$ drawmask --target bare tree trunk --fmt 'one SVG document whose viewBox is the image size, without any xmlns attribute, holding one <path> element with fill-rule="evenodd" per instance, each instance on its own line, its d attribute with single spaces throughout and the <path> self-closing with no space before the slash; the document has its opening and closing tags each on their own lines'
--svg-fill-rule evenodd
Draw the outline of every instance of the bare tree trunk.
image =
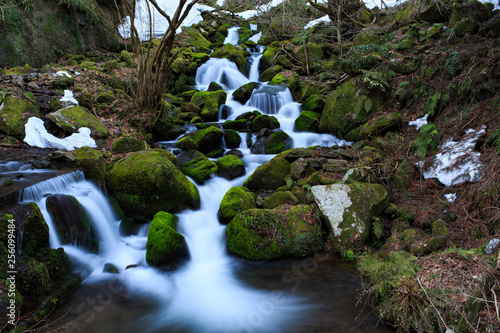
<svg viewBox="0 0 500 333">
<path fill-rule="evenodd" d="M 155 0 L 146 0 L 148 5 L 148 12 L 150 20 L 150 41 L 146 50 L 142 47 L 139 35 L 133 23 L 135 16 L 136 0 L 133 0 L 131 14 L 131 34 L 133 41 L 134 48 L 133 50 L 139 60 L 138 73 L 138 86 L 135 101 L 136 107 L 141 108 L 156 109 L 160 105 L 161 99 L 166 91 L 166 80 L 170 71 L 171 65 L 177 54 L 172 54 L 176 34 L 176 30 L 180 27 L 192 8 L 199 0 L 191 0 L 188 5 L 188 0 L 180 0 L 179 4 L 172 18 L 157 4 Z M 149 3 L 168 21 L 169 25 L 160 42 L 157 47 L 151 42 L 153 30 L 152 16 Z"/>
</svg>

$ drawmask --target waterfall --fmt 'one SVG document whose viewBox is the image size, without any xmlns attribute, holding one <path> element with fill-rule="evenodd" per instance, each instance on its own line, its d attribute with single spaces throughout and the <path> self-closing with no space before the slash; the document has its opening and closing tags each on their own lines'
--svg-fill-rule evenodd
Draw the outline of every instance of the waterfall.
<svg viewBox="0 0 500 333">
<path fill-rule="evenodd" d="M 232 27 L 228 29 L 228 34 L 223 43 L 224 44 L 229 44 L 236 45 L 238 44 L 239 36 L 238 31 L 240 27 Z"/>
</svg>

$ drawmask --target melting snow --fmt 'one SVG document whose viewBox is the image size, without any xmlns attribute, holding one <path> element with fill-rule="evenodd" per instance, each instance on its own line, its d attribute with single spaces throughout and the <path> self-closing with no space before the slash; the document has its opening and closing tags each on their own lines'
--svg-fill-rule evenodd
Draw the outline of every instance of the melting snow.
<svg viewBox="0 0 500 333">
<path fill-rule="evenodd" d="M 496 238 L 493 239 L 492 238 L 488 244 L 485 249 L 485 253 L 490 254 L 492 254 L 494 250 L 500 243 L 500 239 Z"/>
<path fill-rule="evenodd" d="M 445 194 L 444 196 L 447 200 L 449 202 L 453 202 L 451 203 L 455 202 L 455 201 L 457 197 L 456 193 L 448 193 L 450 194 Z"/>
<path fill-rule="evenodd" d="M 90 129 L 83 127 L 78 130 L 79 133 L 73 133 L 71 136 L 61 139 L 54 136 L 47 131 L 42 120 L 36 117 L 31 117 L 25 125 L 26 136 L 24 141 L 31 146 L 42 148 L 52 148 L 68 150 L 72 150 L 86 146 L 94 148 L 97 147 L 95 141 L 90 136 Z"/>
<path fill-rule="evenodd" d="M 427 117 L 428 119 L 428 115 L 427 113 L 424 117 L 416 119 L 417 120 L 411 121 L 409 122 L 409 126 L 415 126 L 418 131 L 421 126 L 428 124 Z"/>
<path fill-rule="evenodd" d="M 481 179 L 481 169 L 485 166 L 479 161 L 480 153 L 473 151 L 478 139 L 485 134 L 485 125 L 478 131 L 469 129 L 463 139 L 459 141 L 448 140 L 439 147 L 440 153 L 435 155 L 433 165 L 426 171 L 422 172 L 425 179 L 432 178 L 437 178 L 440 182 L 446 186 L 450 186 L 467 181 L 476 182 Z M 421 168 L 423 163 L 418 164 Z"/>
<path fill-rule="evenodd" d="M 65 76 L 71 78 L 72 76 L 66 71 L 59 71 L 55 73 L 55 75 L 60 76 Z"/>
<path fill-rule="evenodd" d="M 78 105 L 78 101 L 73 97 L 73 92 L 69 90 L 64 90 L 64 96 L 59 100 L 62 102 L 69 102 L 69 103 Z"/>
</svg>

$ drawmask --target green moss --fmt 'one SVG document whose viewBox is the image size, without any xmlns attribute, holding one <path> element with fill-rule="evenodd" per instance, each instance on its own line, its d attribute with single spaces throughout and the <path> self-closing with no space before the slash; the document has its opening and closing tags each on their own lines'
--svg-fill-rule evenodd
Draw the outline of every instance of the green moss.
<svg viewBox="0 0 500 333">
<path fill-rule="evenodd" d="M 286 185 L 284 179 L 289 172 L 290 164 L 286 159 L 279 157 L 275 157 L 268 162 L 259 166 L 244 182 L 244 186 L 252 190 L 258 190 L 275 189 L 281 186 Z"/>
<path fill-rule="evenodd" d="M 294 126 L 294 130 L 298 132 L 317 132 L 319 129 L 319 120 L 320 114 L 310 111 L 304 111 L 300 113 L 300 115 L 295 120 Z"/>
<path fill-rule="evenodd" d="M 239 186 L 237 187 L 233 187 L 226 192 L 220 204 L 218 215 L 221 223 L 226 224 L 230 222 L 237 214 L 244 211 L 248 209 L 256 208 L 255 199 L 255 195 L 247 188 L 243 186 Z"/>
<path fill-rule="evenodd" d="M 84 169 L 85 175 L 88 179 L 92 179 L 101 182 L 104 180 L 106 172 L 106 163 L 102 154 L 102 153 L 96 150 L 89 147 L 83 147 L 72 151 L 76 158 L 76 165 Z"/>
<path fill-rule="evenodd" d="M 367 96 L 362 94 L 361 90 L 357 87 L 353 81 L 349 81 L 338 88 L 329 95 L 325 104 L 325 108 L 320 119 L 319 130 L 337 134 L 343 137 L 351 130 L 365 123 L 373 107 L 367 107 L 369 99 Z"/>
<path fill-rule="evenodd" d="M 148 146 L 144 141 L 136 139 L 132 137 L 123 137 L 117 140 L 112 144 L 111 151 L 114 154 L 121 154 L 131 152 L 140 151 L 149 148 L 149 144 Z"/>
<path fill-rule="evenodd" d="M 217 175 L 229 179 L 233 179 L 241 176 L 245 174 L 245 167 L 241 159 L 234 155 L 227 155 L 222 157 L 216 161 L 217 169 Z"/>
<path fill-rule="evenodd" d="M 146 248 L 146 261 L 151 265 L 156 266 L 169 263 L 175 260 L 181 255 L 184 242 L 184 237 L 176 231 L 177 221 L 177 217 L 171 214 L 161 211 L 154 215 L 154 217 L 148 232 L 148 238 Z"/>
<path fill-rule="evenodd" d="M 70 106 L 49 114 L 47 117 L 59 127 L 62 129 L 71 133 L 76 133 L 80 127 L 87 127 L 91 129 L 93 133 L 99 137 L 103 138 L 107 136 L 108 132 L 100 120 L 91 113 L 85 108 L 80 106 L 79 106 Z"/>
<path fill-rule="evenodd" d="M 263 199 L 262 206 L 266 209 L 272 209 L 284 204 L 293 205 L 295 205 L 299 203 L 299 201 L 292 192 L 288 191 L 280 191 L 270 195 L 272 196 L 268 198 L 264 200 Z"/>
<path fill-rule="evenodd" d="M 266 128 L 272 130 L 276 129 L 280 127 L 280 124 L 277 118 L 273 116 L 271 116 L 264 114 L 259 114 L 259 115 L 255 117 L 252 121 L 252 123 L 251 128 L 252 132 L 259 132 L 261 129 Z"/>
<path fill-rule="evenodd" d="M 198 145 L 196 143 L 192 138 L 188 136 L 185 136 L 183 137 L 177 141 L 177 147 L 183 150 L 187 151 L 192 150 L 196 150 L 198 149 Z"/>
<path fill-rule="evenodd" d="M 260 80 L 264 82 L 266 82 L 270 81 L 278 74 L 283 70 L 283 67 L 279 65 L 275 65 L 263 71 L 260 76 Z"/>
<path fill-rule="evenodd" d="M 435 236 L 447 236 L 449 235 L 449 231 L 447 227 L 445 222 L 441 219 L 438 219 L 432 223 L 432 235 Z"/>
<path fill-rule="evenodd" d="M 280 131 L 273 132 L 270 136 L 264 139 L 264 154 L 277 154 L 286 150 L 290 149 L 292 141 L 286 132 L 280 130 Z"/>
<path fill-rule="evenodd" d="M 211 151 L 220 147 L 224 133 L 221 129 L 215 126 L 211 126 L 205 129 L 202 129 L 190 134 L 192 138 L 198 146 L 199 151 L 203 153 L 207 153 Z"/>
<path fill-rule="evenodd" d="M 37 204 L 33 202 L 26 204 L 28 209 L 25 216 L 24 233 L 22 241 L 21 247 L 23 251 L 23 255 L 28 256 L 32 255 L 45 248 L 49 247 L 49 229 Z"/>
<path fill-rule="evenodd" d="M 187 151 L 178 156 L 178 166 L 181 171 L 186 175 L 192 178 L 196 181 L 200 183 L 207 179 L 213 174 L 217 171 L 217 164 L 210 160 L 201 152 L 192 150 L 193 151 Z"/>
<path fill-rule="evenodd" d="M 230 149 L 235 148 L 239 148 L 239 147 L 241 143 L 241 138 L 240 136 L 235 130 L 231 129 L 225 129 L 224 132 L 224 139 L 226 147 Z"/>
<path fill-rule="evenodd" d="M 19 260 L 17 264 L 17 273 L 16 286 L 21 294 L 26 298 L 34 299 L 35 298 L 46 295 L 50 282 L 51 282 L 49 273 L 46 266 L 32 258 L 25 256 Z"/>
<path fill-rule="evenodd" d="M 386 116 L 379 117 L 371 120 L 365 124 L 348 132 L 344 139 L 352 141 L 358 141 L 362 140 L 367 139 L 373 136 L 382 135 L 390 131 L 399 129 L 402 125 L 402 118 L 400 113 L 393 113 Z"/>
<path fill-rule="evenodd" d="M 182 32 L 179 36 L 179 38 L 186 38 L 186 42 L 191 46 L 195 48 L 199 51 L 205 49 L 205 48 L 209 48 L 211 43 L 207 40 L 199 30 L 193 27 L 182 27 Z"/>
<path fill-rule="evenodd" d="M 107 178 L 109 187 L 114 193 L 120 205 L 129 216 L 136 214 L 151 217 L 160 210 L 169 211 L 174 211 L 186 206 L 195 208 L 199 206 L 199 194 L 197 189 L 169 159 L 171 154 L 167 151 L 159 149 L 154 149 L 148 151 L 134 152 L 125 160 L 116 163 Z"/>
<path fill-rule="evenodd" d="M 302 103 L 302 108 L 307 111 L 311 111 L 319 113 L 323 111 L 324 105 L 324 101 L 323 97 L 319 95 L 314 94 L 310 96 Z"/>
<path fill-rule="evenodd" d="M 28 118 L 32 116 L 39 116 L 39 110 L 31 102 L 9 95 L 5 95 L 0 106 L 0 131 L 8 135 L 14 136 L 19 140 L 23 140 L 25 136 L 25 132 L 24 125 Z"/>
</svg>

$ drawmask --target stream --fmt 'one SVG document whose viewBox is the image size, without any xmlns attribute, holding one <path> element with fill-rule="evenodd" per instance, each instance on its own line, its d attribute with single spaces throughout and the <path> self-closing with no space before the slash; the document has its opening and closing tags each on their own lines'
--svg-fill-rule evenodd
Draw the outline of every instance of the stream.
<svg viewBox="0 0 500 333">
<path fill-rule="evenodd" d="M 119 234 L 119 222 L 107 199 L 94 184 L 86 180 L 80 171 L 57 177 L 25 189 L 20 200 L 37 202 L 49 226 L 51 248 L 63 247 L 78 267 L 85 280 L 73 296 L 53 312 L 49 319 L 53 322 L 45 331 L 72 332 L 235 332 L 394 332 L 382 326 L 366 304 L 357 304 L 359 292 L 363 288 L 361 280 L 351 267 L 334 256 L 320 255 L 308 258 L 275 260 L 267 262 L 251 262 L 229 255 L 226 248 L 225 227 L 219 223 L 217 214 L 222 197 L 231 187 L 241 186 L 246 178 L 260 165 L 270 160 L 272 155 L 252 154 L 245 134 L 242 134 L 241 150 L 246 170 L 245 176 L 230 180 L 215 176 L 198 186 L 201 202 L 201 209 L 178 212 L 178 231 L 185 236 L 190 256 L 189 261 L 160 269 L 149 266 L 145 260 L 148 224 L 135 235 L 126 237 Z M 244 84 L 259 81 L 259 63 L 263 48 L 259 47 L 251 50 L 249 77 L 239 72 L 235 64 L 226 59 L 211 59 L 200 67 L 196 76 L 196 88 L 204 91 L 213 80 L 227 91 L 226 107 L 230 110 L 220 121 L 232 120 L 245 112 L 257 110 L 265 114 L 272 114 L 279 120 L 281 127 L 293 140 L 293 147 L 324 146 L 341 145 L 346 143 L 329 134 L 293 133 L 293 125 L 301 110 L 286 86 L 274 86 L 261 82 L 245 106 L 232 99 L 232 92 Z M 45 205 L 46 196 L 50 193 L 74 195 L 84 208 L 100 241 L 100 250 L 98 256 L 73 245 L 61 244 Z M 105 263 L 111 263 L 120 269 L 120 274 L 102 273 Z M 237 28 L 231 28 L 226 42 L 237 43 Z M 124 269 L 129 265 L 137 265 L 130 269 Z"/>
</svg>

